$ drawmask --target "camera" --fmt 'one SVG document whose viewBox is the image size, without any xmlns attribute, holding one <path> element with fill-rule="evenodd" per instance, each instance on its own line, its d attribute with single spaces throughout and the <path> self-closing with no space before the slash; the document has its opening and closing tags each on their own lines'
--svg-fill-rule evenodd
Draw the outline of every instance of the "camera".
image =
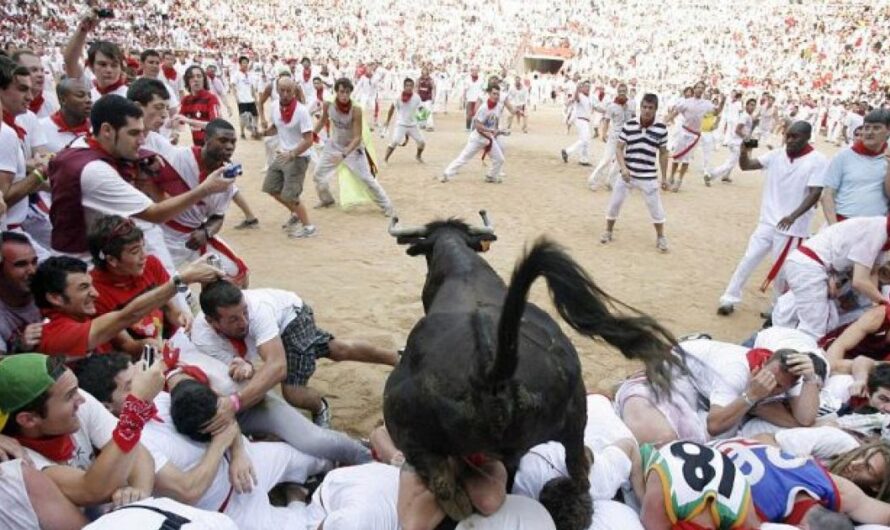
<svg viewBox="0 0 890 530">
<path fill-rule="evenodd" d="M 759 145 L 758 139 L 754 138 L 750 138 L 743 141 L 743 145 L 747 148 L 754 149 L 752 148 L 757 148 Z"/>
<path fill-rule="evenodd" d="M 234 178 L 243 174 L 242 164 L 238 163 L 235 163 L 226 168 L 223 172 L 223 177 L 229 179 Z"/>
<path fill-rule="evenodd" d="M 97 17 L 101 19 L 114 18 L 114 13 L 113 9 L 109 8 L 97 8 L 95 11 Z"/>
</svg>

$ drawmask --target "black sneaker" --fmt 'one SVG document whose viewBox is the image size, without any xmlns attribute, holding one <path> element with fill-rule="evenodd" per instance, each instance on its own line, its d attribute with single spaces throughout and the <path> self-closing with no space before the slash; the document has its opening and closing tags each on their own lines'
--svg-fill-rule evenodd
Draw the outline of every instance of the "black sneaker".
<svg viewBox="0 0 890 530">
<path fill-rule="evenodd" d="M 259 227 L 259 222 L 257 218 L 251 219 L 245 219 L 233 228 L 237 230 L 254 229 Z"/>
<path fill-rule="evenodd" d="M 321 398 L 322 404 L 322 409 L 312 415 L 312 421 L 318 426 L 329 430 L 331 426 L 332 415 L 330 406 L 325 398 Z"/>
</svg>

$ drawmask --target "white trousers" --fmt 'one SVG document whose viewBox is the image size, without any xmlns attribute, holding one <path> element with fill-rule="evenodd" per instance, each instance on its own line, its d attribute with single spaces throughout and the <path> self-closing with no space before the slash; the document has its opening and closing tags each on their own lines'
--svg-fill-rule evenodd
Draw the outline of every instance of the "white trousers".
<svg viewBox="0 0 890 530">
<path fill-rule="evenodd" d="M 702 132 L 700 141 L 702 154 L 702 161 L 701 168 L 703 173 L 707 173 L 710 169 L 711 165 L 711 160 L 716 148 L 716 141 L 713 132 Z"/>
<path fill-rule="evenodd" d="M 606 213 L 606 219 L 610 221 L 617 220 L 621 208 L 628 194 L 635 189 L 639 189 L 642 193 L 647 207 L 649 211 L 652 222 L 656 224 L 664 223 L 666 218 L 660 195 L 660 190 L 657 178 L 651 179 L 639 179 L 631 178 L 629 183 L 620 178 L 614 184 L 609 204 Z"/>
<path fill-rule="evenodd" d="M 837 309 L 829 298 L 828 289 L 828 275 L 824 267 L 808 257 L 795 251 L 784 267 L 786 281 L 793 296 L 786 299 L 793 301 L 793 305 L 787 308 L 783 307 L 773 313 L 773 326 L 794 327 L 810 335 L 818 340 L 837 325 L 838 318 Z"/>
<path fill-rule="evenodd" d="M 407 138 L 413 139 L 419 148 L 423 148 L 425 145 L 425 141 L 424 137 L 420 131 L 419 125 L 408 126 L 397 124 L 392 134 L 389 147 L 394 148 L 401 145 L 406 142 Z"/>
<path fill-rule="evenodd" d="M 204 252 L 187 248 L 186 244 L 189 238 L 189 234 L 177 231 L 162 224 L 164 239 L 175 265 L 179 267 L 192 262 L 201 257 L 206 257 L 212 255 L 220 258 L 221 268 L 229 278 L 236 278 L 243 272 L 240 268 L 244 265 L 238 263 L 238 257 L 231 248 L 218 236 L 214 237 L 215 241 L 215 246 L 208 243 L 205 247 Z"/>
<path fill-rule="evenodd" d="M 722 179 L 724 178 L 728 178 L 734 168 L 738 166 L 740 154 L 740 146 L 731 144 L 729 147 L 729 155 L 726 161 L 721 165 L 709 172 L 714 179 L 718 178 Z"/>
<path fill-rule="evenodd" d="M 773 259 L 777 259 L 785 247 L 790 243 L 792 247 L 788 254 L 799 246 L 800 239 L 781 233 L 774 226 L 764 223 L 760 223 L 750 237 L 745 253 L 736 268 L 723 294 L 720 298 L 720 304 L 739 304 L 742 300 L 742 290 L 753 272 L 768 254 L 772 255 Z M 783 266 L 773 284 L 775 294 L 784 292 L 786 285 Z"/>
<path fill-rule="evenodd" d="M 363 147 L 354 150 L 344 159 L 335 156 L 336 151 L 330 140 L 325 146 L 315 170 L 314 179 L 319 199 L 324 203 L 331 203 L 335 201 L 330 189 L 330 180 L 336 172 L 336 168 L 342 163 L 368 187 L 377 205 L 384 209 L 391 207 L 391 201 L 379 182 L 372 173 Z"/>
<path fill-rule="evenodd" d="M 606 143 L 605 150 L 603 157 L 588 178 L 588 186 L 593 188 L 598 187 L 604 183 L 614 186 L 618 177 L 619 171 L 616 158 L 617 142 L 617 135 L 610 133 Z M 600 175 L 604 169 L 607 169 L 604 182 Z"/>
<path fill-rule="evenodd" d="M 577 141 L 566 149 L 567 156 L 573 156 L 578 153 L 579 162 L 585 163 L 589 163 L 590 141 L 590 122 L 586 119 L 575 118 L 574 122 L 577 132 Z"/>
<path fill-rule="evenodd" d="M 470 135 L 467 143 L 465 147 L 456 159 L 451 162 L 444 171 L 444 175 L 449 178 L 453 177 L 459 170 L 475 156 L 491 144 L 491 149 L 488 154 L 491 160 L 491 165 L 485 176 L 490 178 L 494 178 L 498 177 L 505 162 L 505 158 L 503 146 L 498 136 L 492 141 L 484 137 L 474 130 Z"/>
</svg>

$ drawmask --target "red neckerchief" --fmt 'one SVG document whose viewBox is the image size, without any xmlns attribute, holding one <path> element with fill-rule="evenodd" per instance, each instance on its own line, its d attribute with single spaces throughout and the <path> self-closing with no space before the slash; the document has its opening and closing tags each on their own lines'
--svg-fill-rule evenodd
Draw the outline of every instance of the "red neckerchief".
<svg viewBox="0 0 890 530">
<path fill-rule="evenodd" d="M 804 148 L 802 148 L 800 152 L 794 155 L 789 154 L 786 152 L 790 162 L 794 162 L 797 159 L 801 158 L 814 150 L 813 146 L 810 144 L 806 144 Z"/>
<path fill-rule="evenodd" d="M 199 146 L 192 146 L 192 153 L 195 158 L 197 165 L 199 169 L 199 183 L 202 183 L 206 179 L 210 172 L 208 170 L 205 166 L 203 162 L 201 154 L 202 148 Z"/>
<path fill-rule="evenodd" d="M 649 122 L 645 122 L 641 119 L 639 123 L 640 123 L 641 128 L 647 128 L 653 125 L 654 123 L 654 118 L 652 118 Z"/>
<path fill-rule="evenodd" d="M 407 91 L 403 91 L 401 94 L 401 100 L 403 103 L 407 103 L 411 98 L 413 96 L 413 92 Z"/>
<path fill-rule="evenodd" d="M 207 71 L 206 74 L 209 80 L 214 80 L 216 76 L 215 72 Z"/>
<path fill-rule="evenodd" d="M 885 142 L 877 151 L 873 151 L 866 147 L 862 141 L 863 140 L 857 140 L 851 147 L 852 150 L 858 154 L 865 156 L 874 157 L 880 156 L 887 148 L 887 143 Z M 5 112 L 4 117 L 5 119 Z"/>
<path fill-rule="evenodd" d="M 618 96 L 617 95 L 613 101 L 619 105 L 625 105 L 627 101 L 627 97 Z"/>
<path fill-rule="evenodd" d="M 65 120 L 60 110 L 50 116 L 51 121 L 58 126 L 58 132 L 68 132 L 77 135 L 85 135 L 89 133 L 90 123 L 86 117 L 81 124 L 74 126 L 69 126 Z"/>
<path fill-rule="evenodd" d="M 111 84 L 103 88 L 99 87 L 98 83 L 94 80 L 93 85 L 96 89 L 101 95 L 106 95 L 113 92 L 123 86 L 125 86 L 125 81 L 122 75 L 118 80 Z"/>
<path fill-rule="evenodd" d="M 335 103 L 337 110 L 341 112 L 342 113 L 346 113 L 350 112 L 352 106 L 352 102 L 351 100 L 348 102 L 344 104 L 339 101 L 340 100 L 336 98 Z"/>
<path fill-rule="evenodd" d="M 29 110 L 35 113 L 35 114 L 39 112 L 45 101 L 42 91 L 37 97 L 33 98 L 29 105 Z"/>
<path fill-rule="evenodd" d="M 311 69 L 312 68 L 308 69 L 304 67 L 302 76 L 304 82 L 308 82 L 310 80 L 311 74 Z"/>
<path fill-rule="evenodd" d="M 54 462 L 69 462 L 74 455 L 76 448 L 72 435 L 60 435 L 39 439 L 29 438 L 22 436 L 15 436 L 15 439 L 23 446 L 33 450 L 50 460 Z"/>
<path fill-rule="evenodd" d="M 175 81 L 178 74 L 174 67 L 168 66 L 162 66 L 163 73 L 166 79 L 170 81 Z"/>
<path fill-rule="evenodd" d="M 323 101 L 323 93 L 324 87 L 316 89 L 316 97 L 319 102 Z"/>
<path fill-rule="evenodd" d="M 497 101 L 495 101 L 489 98 L 486 102 L 487 104 L 487 108 L 490 110 L 494 109 L 496 107 L 497 103 Z"/>
<path fill-rule="evenodd" d="M 27 131 L 23 128 L 18 125 L 15 121 L 15 117 L 11 113 L 4 109 L 3 113 L 2 118 L 3 123 L 7 125 L 14 130 L 20 140 L 24 140 L 27 135 Z"/>
<path fill-rule="evenodd" d="M 293 118 L 294 113 L 297 107 L 297 99 L 295 96 L 290 103 L 286 105 L 279 104 L 280 106 L 280 110 L 283 122 L 289 124 Z"/>
<path fill-rule="evenodd" d="M 238 356 L 243 359 L 246 357 L 247 351 L 247 347 L 246 342 L 242 339 L 238 339 L 229 337 L 225 337 L 228 339 L 235 351 Z"/>
<path fill-rule="evenodd" d="M 755 348 L 748 351 L 746 355 L 749 368 L 752 373 L 757 369 L 762 368 L 767 362 L 774 352 L 765 348 Z"/>
<path fill-rule="evenodd" d="M 471 79 L 474 83 L 475 82 L 478 80 L 478 74 L 474 75 L 471 74 Z"/>
<path fill-rule="evenodd" d="M 93 137 L 89 137 L 86 141 L 88 147 L 94 150 L 98 151 L 110 159 L 114 160 L 114 157 Z"/>
</svg>

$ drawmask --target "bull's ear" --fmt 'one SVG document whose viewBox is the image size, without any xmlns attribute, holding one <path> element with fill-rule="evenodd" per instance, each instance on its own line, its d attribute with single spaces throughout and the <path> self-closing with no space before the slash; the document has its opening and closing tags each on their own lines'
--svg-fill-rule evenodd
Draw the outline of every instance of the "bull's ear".
<svg viewBox="0 0 890 530">
<path fill-rule="evenodd" d="M 410 245 L 406 251 L 409 256 L 416 256 L 429 253 L 429 252 L 432 247 L 431 243 L 425 238 L 421 237 L 417 237 L 413 238 L 406 238 L 411 240 L 404 243 Z"/>
<path fill-rule="evenodd" d="M 421 236 L 397 236 L 396 240 L 397 244 L 402 245 L 413 245 L 419 242 L 425 238 Z"/>
<path fill-rule="evenodd" d="M 491 242 L 498 240 L 495 234 L 485 234 L 483 235 L 475 236 L 472 242 L 471 248 L 478 252 L 485 252 L 489 250 Z"/>
</svg>

